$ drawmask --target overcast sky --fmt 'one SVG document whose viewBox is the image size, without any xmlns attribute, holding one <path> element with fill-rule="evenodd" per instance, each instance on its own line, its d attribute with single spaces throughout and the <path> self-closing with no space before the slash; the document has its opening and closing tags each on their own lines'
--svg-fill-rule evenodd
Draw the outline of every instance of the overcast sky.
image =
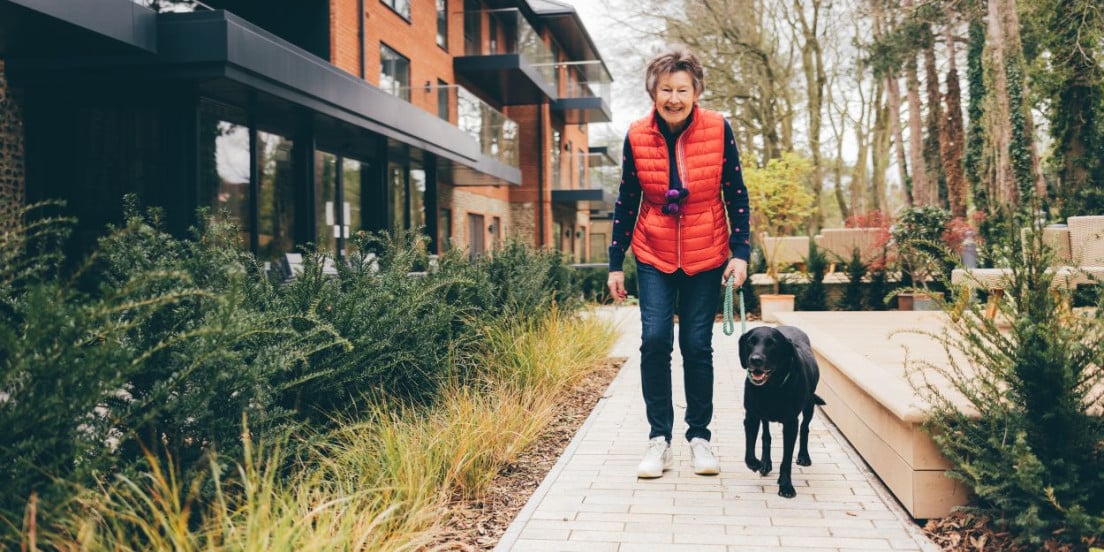
<svg viewBox="0 0 1104 552">
<path fill-rule="evenodd" d="M 591 131 L 598 140 L 603 140 L 607 135 L 619 140 L 624 136 L 630 122 L 646 114 L 651 104 L 643 87 L 644 60 L 658 47 L 649 45 L 648 41 L 626 29 L 613 18 L 612 7 L 626 6 L 626 0 L 559 0 L 573 6 L 578 13 L 611 73 L 614 79 L 611 101 L 613 123 L 607 124 L 591 125 Z M 624 10 L 619 8 L 617 14 L 624 14 Z"/>
</svg>

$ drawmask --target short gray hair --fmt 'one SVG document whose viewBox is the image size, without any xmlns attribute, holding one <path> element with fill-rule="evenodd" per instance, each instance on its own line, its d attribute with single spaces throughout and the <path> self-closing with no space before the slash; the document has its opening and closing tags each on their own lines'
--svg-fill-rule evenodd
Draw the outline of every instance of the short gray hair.
<svg viewBox="0 0 1104 552">
<path fill-rule="evenodd" d="M 674 47 L 668 51 L 660 54 L 651 59 L 647 66 L 645 77 L 645 87 L 650 97 L 654 99 L 658 81 L 661 75 L 682 71 L 686 71 L 691 77 L 696 95 L 701 95 L 704 90 L 704 78 L 702 65 L 695 54 L 683 47 Z"/>
</svg>

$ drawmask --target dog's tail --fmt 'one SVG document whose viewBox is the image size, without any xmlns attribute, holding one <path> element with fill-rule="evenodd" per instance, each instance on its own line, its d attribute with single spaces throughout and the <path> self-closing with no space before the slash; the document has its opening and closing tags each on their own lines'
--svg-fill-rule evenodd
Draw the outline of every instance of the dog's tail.
<svg viewBox="0 0 1104 552">
<path fill-rule="evenodd" d="M 813 396 L 813 403 L 816 405 L 826 405 L 826 403 L 823 398 L 814 393 Z"/>
</svg>

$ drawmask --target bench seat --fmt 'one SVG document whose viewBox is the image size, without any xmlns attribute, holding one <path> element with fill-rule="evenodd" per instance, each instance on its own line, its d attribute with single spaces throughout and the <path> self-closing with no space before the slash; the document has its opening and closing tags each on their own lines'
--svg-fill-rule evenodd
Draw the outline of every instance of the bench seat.
<svg viewBox="0 0 1104 552">
<path fill-rule="evenodd" d="M 945 517 L 955 506 L 966 505 L 971 497 L 965 486 L 944 474 L 950 465 L 922 427 L 928 407 L 911 386 L 905 373 L 905 355 L 938 363 L 948 357 L 942 346 L 927 336 L 900 330 L 940 331 L 946 323 L 946 314 L 934 311 L 836 312 L 799 312 L 777 312 L 780 323 L 798 326 L 808 333 L 820 368 L 821 378 L 817 393 L 828 403 L 821 408 L 912 517 L 920 519 Z M 956 402 L 965 413 L 974 411 L 963 398 Z"/>
</svg>

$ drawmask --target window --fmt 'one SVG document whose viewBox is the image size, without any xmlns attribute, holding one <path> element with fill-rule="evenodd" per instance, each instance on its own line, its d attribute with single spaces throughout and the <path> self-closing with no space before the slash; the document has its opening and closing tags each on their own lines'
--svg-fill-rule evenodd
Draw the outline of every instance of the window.
<svg viewBox="0 0 1104 552">
<path fill-rule="evenodd" d="M 481 55 L 482 29 L 482 12 L 479 0 L 464 0 L 464 27 L 465 55 Z"/>
<path fill-rule="evenodd" d="M 443 208 L 439 210 L 438 229 L 438 248 L 441 253 L 447 252 L 451 248 L 452 236 L 452 218 L 450 209 Z"/>
<path fill-rule="evenodd" d="M 501 217 L 492 217 L 492 225 L 490 229 L 490 232 L 492 236 L 492 245 L 494 250 L 497 251 L 501 250 L 502 246 L 502 237 L 503 233 Z"/>
<path fill-rule="evenodd" d="M 489 53 L 493 55 L 499 53 L 498 50 L 499 23 L 495 13 L 491 13 L 489 20 Z"/>
<path fill-rule="evenodd" d="M 468 217 L 469 227 L 469 245 L 470 249 L 469 253 L 471 259 L 477 259 L 485 255 L 485 243 L 484 236 L 485 228 L 483 215 L 473 214 L 469 213 Z"/>
<path fill-rule="evenodd" d="M 411 4 L 410 0 L 381 0 L 382 3 L 390 8 L 405 19 L 409 21 L 411 16 Z"/>
<path fill-rule="evenodd" d="M 256 227 L 259 248 L 256 254 L 263 260 L 274 259 L 294 249 L 295 201 L 291 155 L 293 144 L 290 139 L 276 134 L 257 131 L 257 164 L 260 181 L 257 200 L 258 218 Z"/>
<path fill-rule="evenodd" d="M 557 129 L 552 129 L 552 150 L 551 155 L 552 177 L 552 189 L 558 189 L 565 188 L 561 181 L 561 159 L 562 137 L 561 132 Z"/>
<path fill-rule="evenodd" d="M 410 102 L 410 66 L 409 59 L 403 56 L 385 44 L 381 44 L 380 54 L 381 60 L 380 88 L 387 92 L 400 97 Z"/>
<path fill-rule="evenodd" d="M 439 118 L 447 121 L 450 120 L 450 97 L 448 84 L 442 80 L 437 80 L 437 109 Z"/>
<path fill-rule="evenodd" d="M 448 27 L 447 0 L 436 0 L 437 37 L 436 38 L 437 45 L 447 50 L 448 48 Z"/>
</svg>

